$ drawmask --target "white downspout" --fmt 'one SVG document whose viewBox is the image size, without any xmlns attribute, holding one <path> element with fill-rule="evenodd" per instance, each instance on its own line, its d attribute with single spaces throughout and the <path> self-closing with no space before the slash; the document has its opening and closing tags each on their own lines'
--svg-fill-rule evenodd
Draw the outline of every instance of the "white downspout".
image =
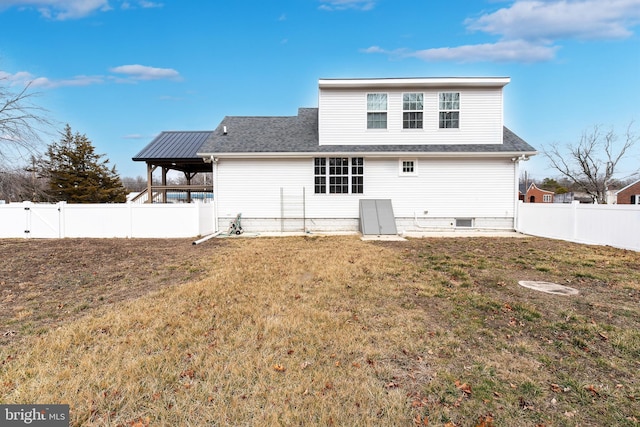
<svg viewBox="0 0 640 427">
<path fill-rule="evenodd" d="M 514 217 L 513 222 L 514 220 L 513 229 L 519 233 L 518 226 L 518 218 L 519 196 L 519 163 L 522 161 L 527 161 L 530 159 L 524 154 L 519 157 L 516 157 L 511 159 L 514 164 L 514 184 L 515 188 L 514 207 L 513 211 L 514 213 Z"/>
<path fill-rule="evenodd" d="M 211 156 L 212 169 L 213 183 L 213 196 L 214 210 L 213 214 L 214 226 L 214 233 L 217 233 L 219 231 L 218 210 L 219 201 L 218 180 L 218 158 Z"/>
</svg>

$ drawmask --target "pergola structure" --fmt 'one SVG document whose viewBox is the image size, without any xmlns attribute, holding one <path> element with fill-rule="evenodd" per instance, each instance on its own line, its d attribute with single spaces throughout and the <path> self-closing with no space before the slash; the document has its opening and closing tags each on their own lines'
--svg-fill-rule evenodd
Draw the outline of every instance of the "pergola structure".
<svg viewBox="0 0 640 427">
<path fill-rule="evenodd" d="M 193 192 L 213 193 L 213 183 L 192 185 L 193 178 L 199 173 L 207 173 L 212 171 L 211 165 L 204 162 L 202 158 L 197 156 L 197 151 L 212 133 L 211 131 L 168 131 L 160 134 L 136 155 L 132 159 L 136 161 L 144 161 L 147 166 L 147 188 L 131 201 L 142 200 L 146 196 L 145 203 L 151 203 L 155 202 L 168 203 L 167 193 L 172 192 L 187 192 L 187 202 L 191 202 Z M 167 185 L 167 173 L 171 170 L 183 172 L 186 179 L 187 185 Z M 160 185 L 153 183 L 153 174 L 159 167 L 161 171 Z"/>
</svg>

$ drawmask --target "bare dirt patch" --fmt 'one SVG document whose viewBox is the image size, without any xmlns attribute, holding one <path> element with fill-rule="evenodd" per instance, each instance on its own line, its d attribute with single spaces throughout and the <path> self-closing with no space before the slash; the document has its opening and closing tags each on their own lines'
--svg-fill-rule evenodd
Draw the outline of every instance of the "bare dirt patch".
<svg viewBox="0 0 640 427">
<path fill-rule="evenodd" d="M 217 239 L 194 247 L 190 239 L 107 239 L 17 240 L 0 240 L 0 344 L 5 344 L 27 335 L 37 334 L 105 305 L 135 298 L 160 288 L 187 282 L 201 277 L 205 271 L 204 260 L 214 254 L 217 247 L 225 243 Z"/>
</svg>

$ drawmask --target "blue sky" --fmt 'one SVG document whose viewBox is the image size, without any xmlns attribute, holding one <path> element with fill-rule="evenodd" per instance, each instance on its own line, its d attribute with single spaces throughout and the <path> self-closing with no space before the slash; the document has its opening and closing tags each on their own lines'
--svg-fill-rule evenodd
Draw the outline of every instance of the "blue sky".
<svg viewBox="0 0 640 427">
<path fill-rule="evenodd" d="M 280 1 L 110 0 L 0 0 L 0 78 L 16 89 L 29 82 L 38 94 L 37 102 L 47 109 L 61 130 L 65 123 L 92 140 L 98 152 L 106 155 L 122 176 L 145 176 L 145 166 L 130 159 L 162 130 L 213 130 L 225 115 L 296 115 L 298 107 L 316 107 L 318 78 L 470 76 L 511 76 L 511 82 L 505 89 L 505 124 L 540 151 L 549 143 L 572 143 L 593 126 L 614 127 L 621 135 L 632 120 L 640 132 L 640 0 L 451 0 L 444 2 L 421 0 L 284 0 Z M 556 175 L 541 155 L 523 165 L 535 179 Z M 634 172 L 640 163 L 640 147 L 636 147 L 620 170 L 620 176 Z"/>
</svg>

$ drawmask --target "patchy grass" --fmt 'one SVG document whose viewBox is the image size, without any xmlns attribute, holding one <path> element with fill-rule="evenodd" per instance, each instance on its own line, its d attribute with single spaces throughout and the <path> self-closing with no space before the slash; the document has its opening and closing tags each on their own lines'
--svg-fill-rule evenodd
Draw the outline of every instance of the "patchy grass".
<svg viewBox="0 0 640 427">
<path fill-rule="evenodd" d="M 57 329 L 47 328 L 49 313 L 38 276 L 11 287 L 22 308 L 2 318 L 1 330 L 20 330 L 21 339 L 11 339 L 0 351 L 0 403 L 70 403 L 73 425 L 427 425 L 468 426 L 512 425 L 525 426 L 639 426 L 640 310 L 640 253 L 539 239 L 480 238 L 418 239 L 405 242 L 363 242 L 354 237 L 304 237 L 216 240 L 191 248 L 189 259 L 166 258 L 147 271 L 149 290 L 145 291 L 145 277 L 132 278 L 125 268 L 104 278 L 92 278 L 98 254 L 70 253 L 67 269 L 75 269 L 70 278 L 59 268 L 55 296 L 74 302 L 74 314 L 56 320 Z M 519 287 L 517 280 L 546 280 L 579 288 L 579 296 L 554 296 Z M 6 271 L 24 248 L 11 241 L 0 265 Z M 110 290 L 138 288 L 126 298 L 113 298 Z M 88 287 L 96 290 L 92 298 L 74 298 Z M 136 249 L 124 259 L 136 266 Z M 183 240 L 176 244 L 176 254 L 186 251 Z M 50 265 L 56 265 L 56 253 L 52 251 Z M 42 247 L 60 241 L 43 241 Z M 31 262 L 36 271 L 44 266 Z"/>
</svg>

